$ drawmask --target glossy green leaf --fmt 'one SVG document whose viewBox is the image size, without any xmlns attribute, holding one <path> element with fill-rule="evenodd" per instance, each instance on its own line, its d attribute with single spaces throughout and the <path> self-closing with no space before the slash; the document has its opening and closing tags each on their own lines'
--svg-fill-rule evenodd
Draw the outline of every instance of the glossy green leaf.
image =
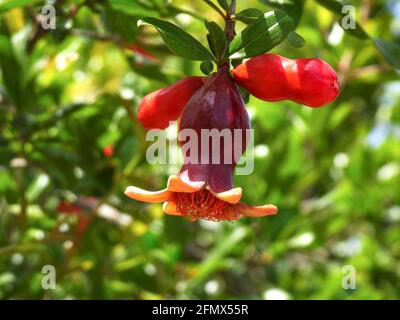
<svg viewBox="0 0 400 320">
<path fill-rule="evenodd" d="M 200 66 L 201 71 L 206 75 L 210 75 L 214 68 L 214 64 L 212 62 L 208 61 L 205 61 L 201 63 Z"/>
<path fill-rule="evenodd" d="M 241 87 L 238 87 L 239 92 L 242 97 L 244 102 L 247 104 L 248 103 L 250 99 L 250 95 L 248 91 Z"/>
<path fill-rule="evenodd" d="M 294 47 L 296 48 L 300 48 L 304 47 L 305 43 L 305 39 L 302 36 L 297 33 L 293 31 L 291 31 L 288 36 L 287 39 L 290 44 Z"/>
<path fill-rule="evenodd" d="M 206 27 L 209 32 L 207 36 L 208 42 L 211 50 L 215 57 L 216 57 L 217 61 L 220 61 L 224 59 L 226 55 L 228 47 L 228 45 L 224 31 L 221 28 L 217 23 L 213 22 L 206 22 Z"/>
<path fill-rule="evenodd" d="M 270 50 L 281 43 L 292 29 L 293 23 L 292 19 L 283 11 L 279 10 L 274 11 L 270 11 L 265 14 L 254 22 L 246 27 L 232 42 L 230 48 L 231 59 L 246 58 L 262 54 Z"/>
<path fill-rule="evenodd" d="M 249 24 L 253 22 L 263 15 L 263 13 L 261 10 L 254 8 L 249 8 L 241 11 L 236 14 L 235 15 L 236 19 L 247 24 Z"/>
<path fill-rule="evenodd" d="M 261 2 L 271 7 L 272 8 L 279 9 L 284 11 L 293 19 L 294 29 L 297 28 L 298 24 L 299 24 L 303 14 L 305 0 L 261 0 Z"/>
<path fill-rule="evenodd" d="M 241 64 L 243 61 L 243 59 L 232 59 L 231 62 L 231 64 L 234 68 Z"/>
<path fill-rule="evenodd" d="M 144 23 L 143 22 L 154 26 L 157 30 L 165 43 L 170 50 L 177 55 L 190 60 L 197 61 L 209 61 L 213 60 L 213 57 L 209 50 L 202 45 L 201 43 L 188 33 L 177 26 L 169 22 L 154 18 L 149 17 L 145 18 L 138 22 L 138 26 Z"/>
<path fill-rule="evenodd" d="M 227 11 L 229 10 L 230 6 L 230 5 L 227 0 L 217 0 L 220 6 Z"/>
</svg>

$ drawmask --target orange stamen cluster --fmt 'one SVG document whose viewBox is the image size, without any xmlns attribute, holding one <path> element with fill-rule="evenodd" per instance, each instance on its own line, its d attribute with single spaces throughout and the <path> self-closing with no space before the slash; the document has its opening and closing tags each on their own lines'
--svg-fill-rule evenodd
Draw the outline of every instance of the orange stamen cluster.
<svg viewBox="0 0 400 320">
<path fill-rule="evenodd" d="M 191 220 L 195 220 L 202 219 L 213 221 L 219 221 L 225 214 L 224 210 L 230 204 L 217 198 L 209 191 L 205 189 L 199 191 L 190 193 L 180 192 L 174 194 L 174 199 L 176 202 L 176 208 L 179 213 L 183 216 L 189 217 Z"/>
</svg>

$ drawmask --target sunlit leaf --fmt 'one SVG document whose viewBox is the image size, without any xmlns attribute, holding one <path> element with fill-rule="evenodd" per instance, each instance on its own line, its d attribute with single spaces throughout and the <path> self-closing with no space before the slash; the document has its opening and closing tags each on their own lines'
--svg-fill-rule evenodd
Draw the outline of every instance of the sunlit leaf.
<svg viewBox="0 0 400 320">
<path fill-rule="evenodd" d="M 277 10 L 268 12 L 251 24 L 246 27 L 232 42 L 230 46 L 231 59 L 246 58 L 262 54 L 270 50 L 281 43 L 292 29 L 293 25 L 292 19 L 283 11 Z"/>
<path fill-rule="evenodd" d="M 242 22 L 249 24 L 253 22 L 263 15 L 263 13 L 261 10 L 254 8 L 247 8 L 249 9 L 245 9 L 235 14 L 236 19 Z"/>
<path fill-rule="evenodd" d="M 282 10 L 286 12 L 292 19 L 293 20 L 294 30 L 298 25 L 302 17 L 304 9 L 304 6 L 305 0 L 261 0 L 261 2 L 273 8 Z"/>
<path fill-rule="evenodd" d="M 139 23 L 140 26 L 144 23 L 142 22 L 152 25 L 157 28 L 157 30 L 167 46 L 171 51 L 180 56 L 187 59 L 197 61 L 209 61 L 213 60 L 212 54 L 201 43 L 188 33 L 177 26 L 169 22 L 149 17 L 150 18 L 143 18 Z"/>
</svg>

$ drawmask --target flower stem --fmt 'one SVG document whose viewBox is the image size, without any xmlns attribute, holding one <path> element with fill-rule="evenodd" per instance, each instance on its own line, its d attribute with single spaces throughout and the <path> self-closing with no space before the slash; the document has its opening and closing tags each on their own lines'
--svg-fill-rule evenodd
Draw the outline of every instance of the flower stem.
<svg viewBox="0 0 400 320">
<path fill-rule="evenodd" d="M 228 43 L 228 45 L 231 43 L 235 35 L 235 26 L 236 22 L 234 18 L 233 18 L 235 14 L 236 10 L 236 0 L 232 0 L 232 4 L 228 12 L 227 11 L 224 20 L 225 18 L 225 32 Z"/>
<path fill-rule="evenodd" d="M 229 51 L 229 46 L 236 34 L 235 31 L 236 19 L 235 21 L 234 17 L 236 10 L 236 0 L 232 0 L 232 4 L 224 17 L 225 23 L 225 28 L 224 30 L 227 41 L 227 46 L 226 50 Z M 224 60 L 218 67 L 219 68 L 228 68 L 229 71 L 229 55 L 227 51 L 225 62 Z"/>
</svg>

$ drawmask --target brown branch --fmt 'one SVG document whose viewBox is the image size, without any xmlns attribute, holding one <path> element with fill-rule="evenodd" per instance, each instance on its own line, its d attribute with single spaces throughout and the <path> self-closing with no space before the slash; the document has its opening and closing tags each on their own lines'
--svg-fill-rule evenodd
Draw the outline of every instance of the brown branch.
<svg viewBox="0 0 400 320">
<path fill-rule="evenodd" d="M 228 45 L 230 44 L 235 36 L 235 26 L 236 22 L 234 18 L 235 13 L 236 9 L 236 2 L 237 1 L 233 0 L 229 12 L 227 12 L 224 18 L 225 20 L 225 32 L 228 43 Z"/>
</svg>

